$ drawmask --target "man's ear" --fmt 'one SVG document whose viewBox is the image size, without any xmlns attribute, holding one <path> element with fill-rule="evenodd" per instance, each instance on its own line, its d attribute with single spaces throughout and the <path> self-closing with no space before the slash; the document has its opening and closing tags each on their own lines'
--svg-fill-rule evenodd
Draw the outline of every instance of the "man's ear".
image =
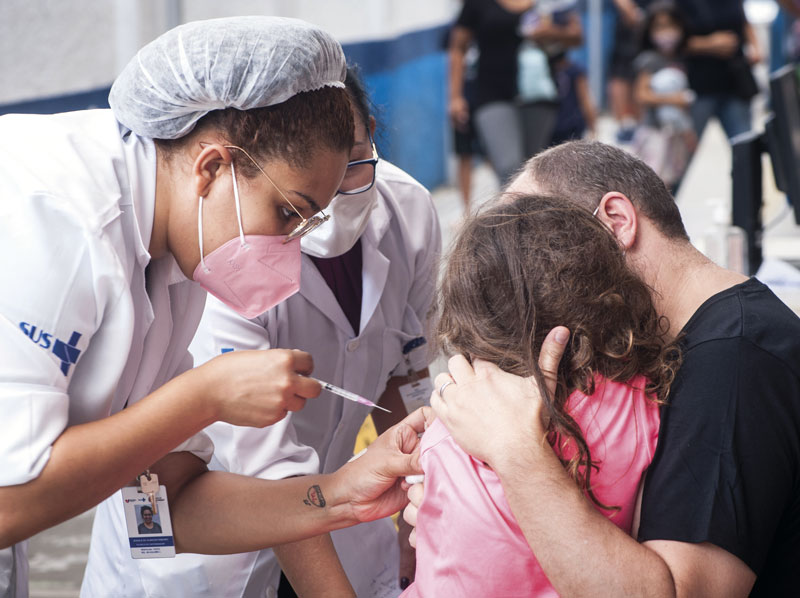
<svg viewBox="0 0 800 598">
<path fill-rule="evenodd" d="M 376 127 L 376 119 L 371 114 L 369 117 L 368 127 L 371 135 L 373 139 L 374 139 Z"/>
<path fill-rule="evenodd" d="M 232 159 L 230 151 L 224 146 L 218 143 L 202 143 L 200 152 L 195 159 L 192 172 L 196 196 L 207 196 L 212 185 L 219 175 L 220 167 L 231 163 Z"/>
<path fill-rule="evenodd" d="M 632 202 L 623 193 L 611 191 L 605 194 L 601 200 L 598 209 L 597 218 L 608 227 L 624 251 L 629 250 L 634 244 L 636 240 L 638 224 L 638 215 Z"/>
</svg>

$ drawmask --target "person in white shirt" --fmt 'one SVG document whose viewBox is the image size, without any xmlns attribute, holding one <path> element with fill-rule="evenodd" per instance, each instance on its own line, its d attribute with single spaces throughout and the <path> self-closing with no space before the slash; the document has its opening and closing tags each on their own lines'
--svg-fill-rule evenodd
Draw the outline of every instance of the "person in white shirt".
<svg viewBox="0 0 800 598">
<path fill-rule="evenodd" d="M 142 49 L 116 80 L 110 95 L 111 108 L 47 116 L 11 115 L 0 117 L 0 265 L 3 277 L 0 306 L 0 595 L 27 596 L 24 540 L 91 507 L 150 469 L 167 488 L 178 551 L 240 552 L 304 538 L 395 512 L 404 502 L 395 478 L 416 469 L 414 428 L 421 428 L 418 414 L 378 440 L 365 456 L 332 474 L 272 482 L 206 470 L 213 447 L 201 430 L 214 421 L 256 426 L 271 425 L 319 394 L 320 385 L 307 377 L 314 367 L 309 354 L 290 350 L 239 352 L 222 356 L 194 369 L 187 349 L 199 322 L 207 290 L 242 313 L 260 313 L 294 292 L 299 284 L 299 241 L 290 242 L 324 219 L 315 215 L 337 192 L 352 148 L 353 115 L 343 85 L 345 62 L 340 45 L 323 31 L 300 21 L 267 17 L 242 17 L 189 23 L 170 31 Z M 353 592 L 338 565 L 321 571 L 343 595 Z M 124 595 L 112 579 L 94 594 Z M 211 522 L 204 514 L 223 500 L 226 506 Z M 313 504 L 303 502 L 309 491 L 316 497 Z"/>
<path fill-rule="evenodd" d="M 374 142 L 375 120 L 370 114 L 369 99 L 353 67 L 349 67 L 346 82 L 355 117 L 355 140 L 341 194 L 328 206 L 334 226 L 317 229 L 302 239 L 303 265 L 300 293 L 255 318 L 245 318 L 213 297 L 208 300 L 201 324 L 189 349 L 200 364 L 226 352 L 294 347 L 309 352 L 315 361 L 315 376 L 368 398 L 393 412 L 371 411 L 379 432 L 400 420 L 407 412 L 399 389 L 427 378 L 432 354 L 426 341 L 435 286 L 435 271 L 441 243 L 437 216 L 429 192 L 403 171 L 377 156 Z M 216 445 L 211 468 L 268 479 L 335 471 L 352 457 L 357 434 L 370 409 L 323 391 L 321 398 L 272 426 L 259 429 L 217 423 L 205 429 Z M 299 596 L 321 595 L 327 588 L 318 586 L 310 564 L 331 539 L 325 536 L 256 552 L 219 556 L 188 554 L 169 559 L 128 561 L 124 570 L 135 569 L 137 578 L 147 579 L 153 595 L 184 596 L 275 596 L 282 566 Z M 388 518 L 331 533 L 339 558 L 359 598 L 399 595 L 402 578 L 413 579 L 413 553 L 407 541 L 407 525 L 399 538 L 392 521 Z M 94 575 L 94 566 L 101 561 L 106 569 L 116 561 L 98 556 L 90 560 L 87 575 Z M 409 558 L 398 573 L 398 554 L 405 549 Z"/>
</svg>

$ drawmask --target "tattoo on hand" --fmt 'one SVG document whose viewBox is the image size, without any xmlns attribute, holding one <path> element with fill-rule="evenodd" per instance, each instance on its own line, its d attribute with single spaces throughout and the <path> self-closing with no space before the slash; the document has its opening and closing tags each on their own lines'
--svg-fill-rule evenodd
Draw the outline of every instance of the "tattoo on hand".
<svg viewBox="0 0 800 598">
<path fill-rule="evenodd" d="M 321 489 L 319 485 L 312 485 L 307 491 L 307 498 L 303 501 L 305 505 L 314 506 L 320 508 L 325 508 L 326 502 Z"/>
</svg>

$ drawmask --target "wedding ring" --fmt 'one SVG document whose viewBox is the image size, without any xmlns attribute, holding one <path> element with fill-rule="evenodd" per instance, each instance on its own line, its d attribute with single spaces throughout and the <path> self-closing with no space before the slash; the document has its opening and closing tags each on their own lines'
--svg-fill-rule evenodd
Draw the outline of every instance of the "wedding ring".
<svg viewBox="0 0 800 598">
<path fill-rule="evenodd" d="M 446 387 L 451 384 L 455 384 L 453 380 L 449 380 L 441 385 L 439 389 L 439 393 L 440 397 L 443 397 L 443 394 Z"/>
</svg>

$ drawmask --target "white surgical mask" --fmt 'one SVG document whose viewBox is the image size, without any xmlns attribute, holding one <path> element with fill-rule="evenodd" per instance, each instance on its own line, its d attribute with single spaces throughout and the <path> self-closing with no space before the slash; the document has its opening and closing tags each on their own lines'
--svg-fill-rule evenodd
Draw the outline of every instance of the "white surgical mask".
<svg viewBox="0 0 800 598">
<path fill-rule="evenodd" d="M 330 222 L 315 229 L 300 239 L 302 252 L 312 256 L 322 258 L 330 258 L 339 256 L 350 250 L 363 233 L 368 223 L 371 212 L 377 204 L 378 190 L 377 180 L 367 191 L 353 195 L 338 195 L 332 200 L 327 209 L 331 216 Z"/>
<path fill-rule="evenodd" d="M 677 29 L 664 29 L 652 33 L 651 38 L 654 45 L 661 51 L 671 53 L 676 49 L 681 39 L 681 31 Z"/>
</svg>

